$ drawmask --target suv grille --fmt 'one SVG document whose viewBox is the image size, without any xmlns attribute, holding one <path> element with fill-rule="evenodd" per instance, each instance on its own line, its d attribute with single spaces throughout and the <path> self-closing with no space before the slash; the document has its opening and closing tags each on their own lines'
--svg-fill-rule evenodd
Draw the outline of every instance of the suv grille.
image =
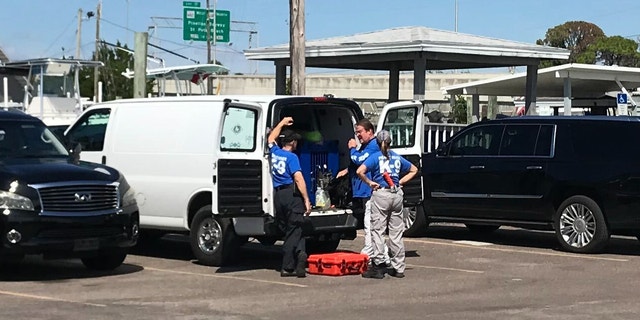
<svg viewBox="0 0 640 320">
<path fill-rule="evenodd" d="M 41 199 L 43 212 L 81 212 L 100 211 L 117 209 L 119 204 L 117 185 L 85 184 L 87 185 L 74 185 L 43 187 L 38 189 Z"/>
</svg>

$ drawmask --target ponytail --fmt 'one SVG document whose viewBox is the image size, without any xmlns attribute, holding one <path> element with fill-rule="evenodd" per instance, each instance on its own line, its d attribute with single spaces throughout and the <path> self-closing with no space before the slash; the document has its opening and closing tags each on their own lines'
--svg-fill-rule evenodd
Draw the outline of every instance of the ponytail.
<svg viewBox="0 0 640 320">
<path fill-rule="evenodd" d="M 381 145 L 380 143 L 380 148 L 383 155 L 389 160 L 389 151 L 390 147 L 388 143 L 386 141 L 382 141 Z"/>
<path fill-rule="evenodd" d="M 390 158 L 389 153 L 390 145 L 392 140 L 391 137 L 390 133 L 386 130 L 382 130 L 376 135 L 376 139 L 378 144 L 380 147 L 382 153 L 387 159 L 388 160 Z"/>
</svg>

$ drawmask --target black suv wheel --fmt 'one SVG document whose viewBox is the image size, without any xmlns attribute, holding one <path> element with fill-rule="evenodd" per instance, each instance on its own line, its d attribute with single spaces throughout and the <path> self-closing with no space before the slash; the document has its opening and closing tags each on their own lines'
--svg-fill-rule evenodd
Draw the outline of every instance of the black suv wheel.
<svg viewBox="0 0 640 320">
<path fill-rule="evenodd" d="M 606 245 L 610 237 L 609 230 L 602 212 L 597 203 L 589 197 L 578 195 L 566 199 L 559 207 L 556 213 L 554 221 L 554 227 L 557 238 L 563 248 L 569 251 L 579 253 L 593 253 L 601 251 Z"/>
</svg>

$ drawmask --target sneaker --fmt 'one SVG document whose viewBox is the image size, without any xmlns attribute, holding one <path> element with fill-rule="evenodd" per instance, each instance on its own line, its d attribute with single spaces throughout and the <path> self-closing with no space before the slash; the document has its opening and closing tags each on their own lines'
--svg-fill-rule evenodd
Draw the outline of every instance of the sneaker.
<svg viewBox="0 0 640 320">
<path fill-rule="evenodd" d="M 403 272 L 399 272 L 396 270 L 392 268 L 389 268 L 387 272 L 390 276 L 398 278 L 404 278 L 405 276 Z"/>
<path fill-rule="evenodd" d="M 298 257 L 296 268 L 295 272 L 297 277 L 301 278 L 306 277 L 306 273 L 307 257 L 306 253 L 302 252 L 299 252 Z"/>
<path fill-rule="evenodd" d="M 281 277 L 296 277 L 297 275 L 297 273 L 292 270 L 290 271 L 283 269 L 280 274 Z"/>
<path fill-rule="evenodd" d="M 384 268 L 385 267 L 374 264 L 372 264 L 362 275 L 362 277 L 366 278 L 383 279 L 385 273 Z"/>
</svg>

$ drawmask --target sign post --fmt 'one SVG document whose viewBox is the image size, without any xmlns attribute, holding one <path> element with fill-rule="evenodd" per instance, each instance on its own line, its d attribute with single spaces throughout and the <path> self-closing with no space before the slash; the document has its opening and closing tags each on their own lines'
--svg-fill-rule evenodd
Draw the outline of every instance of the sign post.
<svg viewBox="0 0 640 320">
<path fill-rule="evenodd" d="M 628 115 L 628 95 L 625 93 L 618 93 L 617 96 L 617 115 L 621 116 L 625 116 Z"/>
</svg>

